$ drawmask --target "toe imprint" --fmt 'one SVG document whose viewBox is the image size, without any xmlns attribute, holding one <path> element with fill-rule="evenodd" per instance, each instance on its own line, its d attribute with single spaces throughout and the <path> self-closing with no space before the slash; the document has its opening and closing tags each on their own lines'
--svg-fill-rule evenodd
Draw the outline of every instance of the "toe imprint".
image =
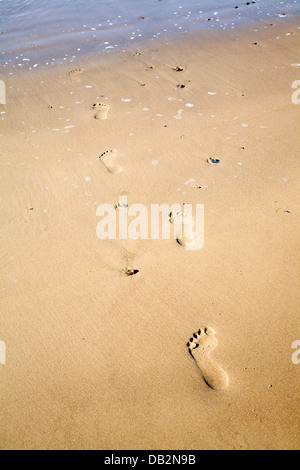
<svg viewBox="0 0 300 470">
<path fill-rule="evenodd" d="M 197 333 L 196 332 L 187 344 L 190 353 L 195 360 L 202 373 L 204 379 L 208 386 L 215 390 L 223 390 L 227 388 L 229 384 L 229 379 L 227 374 L 223 369 L 223 368 L 210 358 L 210 353 L 217 347 L 218 343 L 217 339 L 215 337 L 215 330 L 209 327 L 204 330 L 200 329 Z"/>
<path fill-rule="evenodd" d="M 195 226 L 195 222 L 190 216 L 185 214 L 181 212 L 176 212 L 172 211 L 169 217 L 170 223 L 177 226 L 181 226 L 180 235 L 177 236 L 177 242 L 182 246 L 187 248 L 191 247 L 195 245 L 196 241 L 195 233 L 192 231 Z M 178 234 L 178 229 L 177 232 Z"/>
<path fill-rule="evenodd" d="M 178 244 L 186 248 L 188 248 L 194 246 L 196 242 L 196 238 L 194 236 L 190 238 L 186 237 L 181 238 L 177 239 Z"/>
</svg>

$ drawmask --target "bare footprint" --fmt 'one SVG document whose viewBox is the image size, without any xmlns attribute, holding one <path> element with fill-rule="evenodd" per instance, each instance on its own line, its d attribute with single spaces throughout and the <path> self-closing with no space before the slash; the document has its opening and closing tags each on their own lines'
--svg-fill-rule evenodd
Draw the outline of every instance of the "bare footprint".
<svg viewBox="0 0 300 470">
<path fill-rule="evenodd" d="M 189 248 L 194 246 L 196 242 L 196 237 L 193 228 L 195 227 L 195 223 L 192 217 L 181 212 L 172 211 L 169 216 L 170 223 L 176 226 L 181 226 L 180 235 L 178 231 L 176 238 L 177 242 L 182 246 L 186 248 Z"/>
<path fill-rule="evenodd" d="M 195 223 L 191 216 L 186 215 L 181 212 L 174 212 L 172 211 L 170 215 L 170 223 L 174 225 L 181 225 L 180 235 L 176 238 L 178 243 L 185 248 L 192 248 L 196 243 L 196 236 L 194 231 Z"/>
<path fill-rule="evenodd" d="M 75 81 L 78 82 L 80 81 L 79 76 L 80 75 L 83 73 L 83 69 L 79 68 L 81 69 L 75 69 L 69 72 L 69 76 L 71 81 Z"/>
<path fill-rule="evenodd" d="M 229 382 L 229 378 L 226 372 L 214 361 L 210 357 L 210 353 L 218 346 L 218 341 L 215 336 L 215 331 L 211 328 L 205 328 L 205 330 L 200 329 L 190 340 L 187 345 L 190 353 L 195 360 L 202 374 L 205 381 L 209 387 L 215 390 L 224 390 L 228 388 Z"/>
<path fill-rule="evenodd" d="M 181 225 L 185 223 L 193 223 L 192 219 L 188 216 L 181 212 L 177 212 L 173 211 L 170 214 L 169 219 L 171 224 L 176 225 Z"/>
<path fill-rule="evenodd" d="M 221 160 L 218 158 L 208 158 L 207 162 L 211 165 L 217 165 L 221 163 Z"/>
<path fill-rule="evenodd" d="M 123 170 L 122 166 L 115 162 L 115 158 L 119 155 L 118 154 L 117 150 L 112 150 L 108 151 L 105 151 L 99 158 L 109 172 L 113 174 L 118 174 L 122 172 Z"/>
<path fill-rule="evenodd" d="M 94 116 L 95 119 L 100 120 L 106 120 L 108 116 L 108 111 L 110 110 L 110 106 L 102 103 L 97 103 L 93 105 L 93 109 L 97 109 L 98 111 Z"/>
</svg>

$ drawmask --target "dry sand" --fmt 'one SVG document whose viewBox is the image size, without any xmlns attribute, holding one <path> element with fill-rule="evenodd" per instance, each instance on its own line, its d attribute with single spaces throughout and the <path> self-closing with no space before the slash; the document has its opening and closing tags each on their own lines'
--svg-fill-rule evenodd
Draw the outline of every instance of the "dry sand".
<svg viewBox="0 0 300 470">
<path fill-rule="evenodd" d="M 292 23 L 260 26 L 258 33 L 246 31 L 200 36 L 178 41 L 78 61 L 74 66 L 80 73 L 71 74 L 69 66 L 9 75 L 7 106 L 1 106 L 1 176 L 1 339 L 7 346 L 7 365 L 0 365 L 0 447 L 6 449 L 296 449 L 299 445 L 299 366 L 292 363 L 292 343 L 299 338 L 299 185 L 299 107 L 292 103 L 292 83 L 299 78 L 299 68 L 291 65 L 299 62 L 299 32 Z M 178 203 L 205 204 L 205 247 L 199 251 L 187 251 L 173 240 L 147 241 L 100 241 L 96 236 L 98 203 L 117 203 L 120 195 L 127 195 L 129 204 Z M 194 331 L 208 327 L 213 340 L 211 357 L 196 334 L 194 340 L 200 342 L 194 362 L 186 346 Z M 212 389 L 203 381 L 203 374 L 213 386 L 215 373 L 224 375 L 219 392 Z M 115 154 L 100 161 L 98 156 L 113 149 Z M 220 165 L 208 165 L 209 158 L 220 157 Z M 136 276 L 124 276 L 126 269 L 140 270 Z M 107 107 L 93 108 L 95 103 L 103 103 Z M 185 68 L 181 73 L 172 69 L 178 66 Z"/>
</svg>

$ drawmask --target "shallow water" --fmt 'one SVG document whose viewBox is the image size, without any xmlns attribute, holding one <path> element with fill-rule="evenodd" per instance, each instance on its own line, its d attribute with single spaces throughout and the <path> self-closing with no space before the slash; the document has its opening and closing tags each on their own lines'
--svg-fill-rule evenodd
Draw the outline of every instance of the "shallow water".
<svg viewBox="0 0 300 470">
<path fill-rule="evenodd" d="M 0 62 L 1 66 L 15 65 L 28 67 L 51 63 L 59 59 L 71 60 L 76 57 L 104 51 L 109 52 L 115 49 L 138 45 L 141 42 L 167 37 L 173 34 L 184 34 L 206 28 L 213 29 L 225 29 L 236 28 L 240 25 L 253 20 L 261 21 L 281 16 L 284 19 L 300 13 L 299 1 L 259 0 L 252 2 L 233 0 L 85 0 L 0 0 L 0 38 L 2 47 Z"/>
</svg>

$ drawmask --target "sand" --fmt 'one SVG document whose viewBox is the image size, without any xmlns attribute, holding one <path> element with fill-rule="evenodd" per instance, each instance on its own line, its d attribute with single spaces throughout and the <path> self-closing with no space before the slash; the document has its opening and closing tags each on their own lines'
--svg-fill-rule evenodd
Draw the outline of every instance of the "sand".
<svg viewBox="0 0 300 470">
<path fill-rule="evenodd" d="M 299 33 L 294 23 L 277 21 L 272 27 L 265 23 L 240 31 L 193 36 L 166 44 L 158 42 L 133 50 L 78 60 L 75 64 L 15 73 L 5 79 L 8 87 L 7 106 L 0 106 L 0 115 L 1 213 L 1 319 L 0 340 L 6 344 L 6 365 L 0 365 L 0 448 L 7 449 L 294 449 L 299 448 L 299 365 L 292 363 L 292 344 L 299 339 L 299 186 L 299 105 L 292 104 L 293 82 L 298 79 Z M 98 205 L 104 203 L 118 204 L 119 196 L 127 196 L 129 204 L 205 204 L 205 245 L 200 251 L 189 251 L 174 240 L 99 240 L 96 235 Z"/>
</svg>

